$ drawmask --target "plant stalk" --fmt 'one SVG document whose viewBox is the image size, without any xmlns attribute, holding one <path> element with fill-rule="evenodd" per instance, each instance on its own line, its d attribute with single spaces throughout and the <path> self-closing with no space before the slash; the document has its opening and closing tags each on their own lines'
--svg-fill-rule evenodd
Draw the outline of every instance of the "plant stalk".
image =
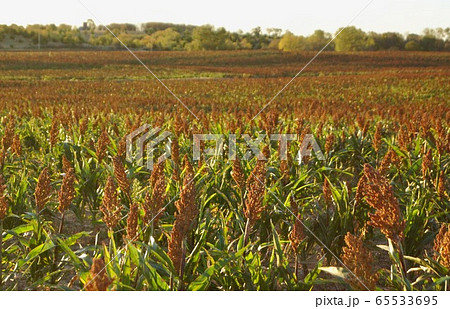
<svg viewBox="0 0 450 309">
<path fill-rule="evenodd" d="M 57 270 L 57 266 L 59 251 L 59 246 L 56 246 L 55 248 L 54 255 L 54 259 L 52 267 L 53 271 L 55 271 Z M 62 232 L 64 222 L 65 212 L 63 212 L 61 216 L 61 219 L 60 224 L 58 230 L 58 234 L 61 234 Z M 52 278 L 53 283 L 55 279 L 56 278 Z"/>
<path fill-rule="evenodd" d="M 404 257 L 402 245 L 401 245 L 400 241 L 397 241 L 397 245 L 399 256 L 400 261 L 402 270 L 402 273 L 405 278 L 407 277 L 407 271 Z"/>
<path fill-rule="evenodd" d="M 3 289 L 3 285 L 2 284 L 3 280 L 2 273 L 2 268 L 3 254 L 2 256 L 3 248 L 3 235 L 2 237 L 3 231 L 3 220 L 0 220 L 0 291 L 4 290 Z"/>
<path fill-rule="evenodd" d="M 63 229 L 65 214 L 65 212 L 63 212 L 61 217 L 60 226 L 59 224 L 58 234 L 61 234 Z"/>
<path fill-rule="evenodd" d="M 179 282 L 178 291 L 183 291 L 184 289 L 184 279 L 183 281 L 184 273 L 185 264 L 186 252 L 186 248 L 184 240 L 182 243 L 182 259 L 179 271 Z"/>
<path fill-rule="evenodd" d="M 247 244 L 248 239 L 250 232 L 250 221 L 251 220 L 247 219 L 246 226 L 245 225 L 244 239 L 243 246 L 245 247 Z"/>
</svg>

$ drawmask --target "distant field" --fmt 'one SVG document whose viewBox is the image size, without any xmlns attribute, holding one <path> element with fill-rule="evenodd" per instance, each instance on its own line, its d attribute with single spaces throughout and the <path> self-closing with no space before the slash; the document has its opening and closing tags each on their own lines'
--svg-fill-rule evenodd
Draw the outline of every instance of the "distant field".
<svg viewBox="0 0 450 309">
<path fill-rule="evenodd" d="M 228 77 L 290 77 L 294 74 L 314 56 L 316 52 L 291 53 L 272 51 L 216 51 L 194 52 L 147 52 L 137 51 L 136 54 L 149 66 L 156 71 L 160 71 L 164 77 L 181 77 L 180 72 L 193 76 L 205 74 L 220 75 Z M 25 52 L 0 52 L 0 68 L 4 74 L 11 73 L 12 78 L 18 75 L 67 77 L 64 73 L 70 70 L 71 78 L 90 79 L 121 78 L 125 76 L 132 78 L 144 78 L 151 79 L 148 73 L 136 60 L 132 55 L 125 51 L 57 51 Z M 448 52 L 361 52 L 347 53 L 325 52 L 320 55 L 304 74 L 309 75 L 315 75 L 319 73 L 326 75 L 331 75 L 339 73 L 385 71 L 390 70 L 416 72 L 428 68 L 433 68 L 433 73 L 448 70 L 450 61 Z"/>
<path fill-rule="evenodd" d="M 0 95 L 2 102 L 12 102 L 20 104 L 31 100 L 40 104 L 49 103 L 75 103 L 80 106 L 101 100 L 113 105 L 157 107 L 164 102 L 163 109 L 179 107 L 166 103 L 176 100 L 127 52 L 69 52 L 48 51 L 42 52 L 0 52 L 0 78 L 3 90 Z M 447 99 L 450 62 L 449 53 L 368 52 L 343 54 L 330 52 L 322 54 L 287 90 L 275 103 L 282 106 L 288 105 L 291 109 L 305 100 L 310 100 L 323 106 L 335 101 L 333 108 L 342 103 L 350 108 L 356 103 L 368 103 L 360 105 L 363 109 L 371 104 L 418 104 L 423 101 L 441 105 Z M 312 58 L 313 53 L 290 53 L 257 51 L 253 52 L 244 51 L 240 52 L 136 52 L 160 79 L 169 79 L 166 84 L 175 90 L 194 109 L 220 104 L 222 109 L 230 104 L 244 108 L 256 108 L 268 100 Z"/>
<path fill-rule="evenodd" d="M 72 51 L 0 52 L 0 235 L 3 230 L 0 290 L 366 290 L 448 290 L 450 262 L 449 190 L 450 158 L 450 52 L 399 52 L 323 53 L 271 103 L 261 110 L 315 54 L 266 51 L 202 52 L 136 52 L 137 56 L 180 98 L 182 104 L 127 52 Z M 150 171 L 135 162 L 126 160 L 126 136 L 146 124 L 171 132 L 171 157 Z M 223 135 L 226 151 L 233 133 L 238 135 L 237 162 L 224 155 L 214 158 L 202 154 L 200 162 L 192 159 L 193 136 L 197 133 Z M 258 136 L 286 133 L 297 135 L 287 146 L 287 160 L 279 159 L 282 152 L 279 143 L 265 138 L 260 146 L 268 160 L 242 160 L 248 149 L 242 136 L 245 132 L 255 140 Z M 296 155 L 305 138 L 311 133 L 324 155 L 323 161 L 314 154 L 297 163 Z"/>
</svg>

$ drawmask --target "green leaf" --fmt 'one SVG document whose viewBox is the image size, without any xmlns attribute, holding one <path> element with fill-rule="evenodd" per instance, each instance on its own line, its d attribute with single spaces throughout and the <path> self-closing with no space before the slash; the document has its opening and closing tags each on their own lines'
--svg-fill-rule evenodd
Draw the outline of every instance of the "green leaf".
<svg viewBox="0 0 450 309">
<path fill-rule="evenodd" d="M 177 273 L 173 264 L 170 258 L 165 251 L 160 248 L 156 243 L 154 239 L 152 237 L 151 241 L 151 245 L 147 247 L 149 248 L 151 254 L 165 266 L 167 270 L 174 274 Z"/>
<path fill-rule="evenodd" d="M 46 242 L 36 247 L 30 251 L 25 259 L 23 259 L 19 260 L 18 265 L 18 267 L 22 267 L 25 263 L 29 262 L 41 254 L 45 252 L 50 249 L 51 249 L 55 246 L 53 242 L 51 240 L 47 240 Z"/>
<path fill-rule="evenodd" d="M 22 225 L 14 228 L 10 230 L 5 231 L 8 235 L 7 234 L 4 238 L 3 236 L 3 241 L 4 241 L 8 240 L 14 236 L 19 236 L 19 235 L 33 230 L 33 225 L 31 224 L 25 224 L 27 225 Z"/>
<path fill-rule="evenodd" d="M 203 291 L 207 289 L 210 283 L 210 280 L 213 275 L 218 271 L 219 271 L 231 261 L 231 259 L 229 258 L 223 258 L 219 260 L 216 263 L 211 266 L 201 275 L 197 278 L 189 285 L 188 289 L 192 291 Z"/>
<path fill-rule="evenodd" d="M 83 231 L 83 232 L 78 233 L 71 236 L 67 238 L 64 242 L 69 246 L 71 246 L 75 244 L 77 240 L 84 236 L 88 236 L 90 233 L 91 232 L 87 232 Z"/>
<path fill-rule="evenodd" d="M 132 243 L 128 244 L 128 252 L 132 262 L 135 265 L 139 265 L 140 263 L 139 257 L 139 253 L 137 249 Z"/>
<path fill-rule="evenodd" d="M 280 267 L 282 263 L 283 259 L 283 252 L 278 234 L 271 220 L 270 224 L 271 223 L 273 239 L 274 247 L 276 253 L 277 263 L 277 267 Z"/>
<path fill-rule="evenodd" d="M 446 281 L 450 281 L 450 276 L 444 276 L 446 277 L 442 277 L 436 280 L 432 286 L 434 287 L 434 286 L 442 284 Z"/>
<path fill-rule="evenodd" d="M 80 271 L 87 271 L 88 269 L 84 264 L 80 258 L 72 251 L 65 241 L 60 238 L 57 238 L 57 242 L 60 248 L 67 254 L 74 264 L 76 268 Z"/>
</svg>

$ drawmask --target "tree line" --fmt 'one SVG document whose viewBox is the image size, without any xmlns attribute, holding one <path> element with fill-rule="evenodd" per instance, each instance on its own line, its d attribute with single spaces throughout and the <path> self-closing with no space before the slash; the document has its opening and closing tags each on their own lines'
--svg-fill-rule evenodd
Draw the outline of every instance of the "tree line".
<svg viewBox="0 0 450 309">
<path fill-rule="evenodd" d="M 291 32 L 276 28 L 270 28 L 265 31 L 258 27 L 249 32 L 238 31 L 233 33 L 223 28 L 216 28 L 210 25 L 196 26 L 165 23 L 150 22 L 138 26 L 133 24 L 111 24 L 107 26 L 124 44 L 131 48 L 150 50 L 234 50 L 257 49 L 277 49 L 285 51 L 317 51 L 324 48 L 331 51 L 398 50 L 421 51 L 450 51 L 450 28 L 425 29 L 422 34 L 412 34 L 404 35 L 394 32 L 379 33 L 371 32 L 366 32 L 353 26 L 339 29 L 333 34 L 321 30 L 317 30 L 309 36 L 296 35 Z M 13 47 L 1 43 L 28 40 L 31 47 L 38 45 L 44 48 L 66 47 L 77 48 L 107 48 L 111 49 L 120 48 L 120 42 L 103 26 L 97 26 L 91 19 L 80 27 L 76 27 L 68 25 L 29 25 L 25 27 L 16 25 L 0 25 L 0 47 Z M 330 43 L 334 34 L 335 39 Z"/>
</svg>

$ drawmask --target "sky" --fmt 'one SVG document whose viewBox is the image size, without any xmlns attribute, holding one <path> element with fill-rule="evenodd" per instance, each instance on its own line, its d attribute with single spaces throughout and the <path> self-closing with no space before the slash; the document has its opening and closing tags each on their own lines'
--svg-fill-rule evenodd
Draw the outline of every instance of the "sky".
<svg viewBox="0 0 450 309">
<path fill-rule="evenodd" d="M 280 28 L 300 35 L 308 35 L 318 28 L 333 33 L 340 27 L 350 24 L 368 31 L 384 32 L 393 31 L 403 33 L 421 33 L 424 28 L 450 27 L 450 0 L 373 0 L 367 8 L 356 18 L 358 14 L 371 0 L 257 0 L 224 0 L 220 1 L 206 0 L 82 0 L 0 0 L 0 24 L 16 24 L 20 25 L 35 24 L 59 24 L 80 25 L 88 19 L 93 19 L 96 24 L 120 23 L 125 22 L 137 24 L 149 21 L 179 23 L 198 25 L 210 24 L 233 31 L 242 30 L 246 32 L 258 26 L 263 29 L 272 28 Z M 88 8 L 83 7 L 80 1 Z"/>
</svg>

